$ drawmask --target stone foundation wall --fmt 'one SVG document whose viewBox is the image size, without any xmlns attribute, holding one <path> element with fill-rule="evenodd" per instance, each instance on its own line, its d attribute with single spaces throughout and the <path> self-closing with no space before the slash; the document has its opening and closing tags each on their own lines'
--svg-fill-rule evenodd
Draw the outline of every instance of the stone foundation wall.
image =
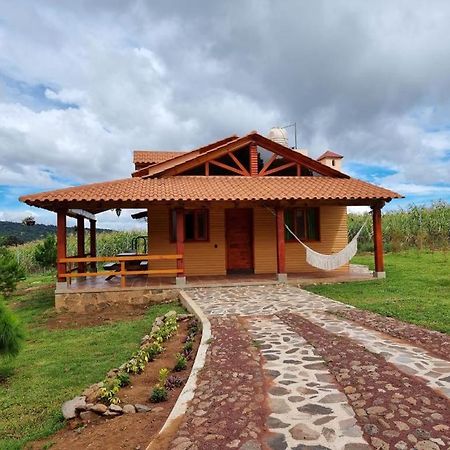
<svg viewBox="0 0 450 450">
<path fill-rule="evenodd" d="M 147 289 L 122 290 L 89 292 L 55 292 L 55 307 L 57 312 L 63 312 L 86 313 L 103 311 L 111 307 L 115 307 L 119 306 L 128 307 L 147 305 L 178 300 L 178 289 Z"/>
</svg>

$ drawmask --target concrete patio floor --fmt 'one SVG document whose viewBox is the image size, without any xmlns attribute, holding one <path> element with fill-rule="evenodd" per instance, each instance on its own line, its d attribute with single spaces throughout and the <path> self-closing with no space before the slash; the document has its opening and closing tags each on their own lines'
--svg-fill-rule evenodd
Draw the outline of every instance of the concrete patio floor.
<svg viewBox="0 0 450 450">
<path fill-rule="evenodd" d="M 170 447 L 174 450 L 227 449 L 255 450 L 265 448 L 277 450 L 331 449 L 360 450 L 371 448 L 433 450 L 450 448 L 450 361 L 435 356 L 413 342 L 399 339 L 339 317 L 339 312 L 353 308 L 295 287 L 283 285 L 239 286 L 190 289 L 186 291 L 211 319 L 213 339 L 197 392 Z M 231 387 L 234 379 L 259 379 L 258 364 L 243 363 L 250 359 L 259 362 L 265 378 L 266 407 L 261 406 L 261 398 L 253 398 L 250 391 L 240 395 Z M 233 329 L 240 336 L 239 347 L 230 346 Z M 254 418 L 255 409 L 246 409 L 251 404 L 258 404 L 259 417 Z M 231 374 L 227 372 L 227 367 L 233 367 Z"/>
</svg>

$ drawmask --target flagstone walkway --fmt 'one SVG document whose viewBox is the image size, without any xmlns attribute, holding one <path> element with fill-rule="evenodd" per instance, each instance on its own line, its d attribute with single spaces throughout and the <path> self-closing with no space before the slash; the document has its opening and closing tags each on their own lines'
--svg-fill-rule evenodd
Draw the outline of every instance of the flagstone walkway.
<svg viewBox="0 0 450 450">
<path fill-rule="evenodd" d="M 360 320 L 356 323 L 346 319 L 354 316 L 356 309 L 291 286 L 272 285 L 192 289 L 187 292 L 210 317 L 213 337 L 206 364 L 199 378 L 200 385 L 170 448 L 174 450 L 219 449 L 259 450 L 265 448 L 276 450 L 327 450 L 405 449 L 428 450 L 450 449 L 450 362 L 440 350 L 439 336 L 417 327 L 408 329 L 408 325 L 401 324 L 403 340 L 397 334 L 389 335 L 375 330 L 381 328 L 380 321 L 372 319 L 376 326 L 369 328 Z M 231 392 L 235 410 L 229 411 L 228 397 Z M 433 342 L 432 354 L 425 350 L 427 342 Z M 261 373 L 265 373 L 265 385 L 259 378 Z M 416 345 L 415 333 L 421 335 Z"/>
</svg>

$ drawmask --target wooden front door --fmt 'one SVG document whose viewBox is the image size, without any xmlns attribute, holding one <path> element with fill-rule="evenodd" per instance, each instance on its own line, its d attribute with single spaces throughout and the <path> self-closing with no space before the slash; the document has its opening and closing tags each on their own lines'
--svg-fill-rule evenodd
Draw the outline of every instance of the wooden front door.
<svg viewBox="0 0 450 450">
<path fill-rule="evenodd" d="M 227 273 L 253 273 L 253 213 L 252 209 L 242 209 L 236 208 L 234 209 L 226 209 L 225 220 L 227 256 Z"/>
</svg>

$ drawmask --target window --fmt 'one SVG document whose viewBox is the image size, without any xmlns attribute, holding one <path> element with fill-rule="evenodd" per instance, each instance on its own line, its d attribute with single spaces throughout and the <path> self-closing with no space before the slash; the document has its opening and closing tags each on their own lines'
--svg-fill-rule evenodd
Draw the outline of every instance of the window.
<svg viewBox="0 0 450 450">
<path fill-rule="evenodd" d="M 316 241 L 320 240 L 320 233 L 319 208 L 290 208 L 285 210 L 285 223 L 295 234 L 300 240 L 307 241 Z M 285 233 L 285 238 L 287 242 L 293 241 L 297 240 L 292 235 L 286 228 Z"/>
<path fill-rule="evenodd" d="M 209 227 L 209 211 L 206 209 L 191 209 L 187 210 L 184 210 L 184 228 L 185 242 L 207 241 L 209 237 L 208 235 Z M 176 210 L 172 209 L 170 217 L 170 238 L 171 242 L 176 242 Z"/>
</svg>

